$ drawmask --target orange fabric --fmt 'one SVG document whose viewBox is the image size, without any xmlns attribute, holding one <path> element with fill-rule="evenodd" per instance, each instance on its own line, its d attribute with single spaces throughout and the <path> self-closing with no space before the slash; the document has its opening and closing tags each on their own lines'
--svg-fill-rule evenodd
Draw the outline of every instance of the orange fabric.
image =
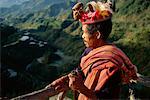
<svg viewBox="0 0 150 100">
<path fill-rule="evenodd" d="M 127 56 L 119 49 L 116 47 L 112 45 L 107 45 L 100 47 L 93 50 L 87 55 L 82 58 L 81 61 L 80 65 L 85 77 L 88 72 L 91 65 L 92 65 L 92 69 L 91 71 L 86 78 L 84 83 L 87 88 L 92 90 L 95 91 L 100 91 L 103 86 L 115 72 L 120 69 L 124 71 L 127 74 L 132 76 L 134 76 L 130 74 L 134 74 L 135 76 L 136 70 L 135 72 L 135 67 L 131 62 Z M 78 98 L 78 100 L 88 100 L 88 98 L 82 94 L 80 94 Z M 127 75 L 122 75 L 123 81 L 128 82 L 130 79 L 130 77 L 124 77 Z M 131 68 L 134 71 L 130 71 Z M 124 64 L 125 63 L 127 64 Z"/>
</svg>

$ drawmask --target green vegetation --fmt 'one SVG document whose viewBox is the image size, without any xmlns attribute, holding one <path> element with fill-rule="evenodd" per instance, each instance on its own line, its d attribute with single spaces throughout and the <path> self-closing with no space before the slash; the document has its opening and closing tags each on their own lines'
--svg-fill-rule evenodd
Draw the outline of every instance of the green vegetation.
<svg viewBox="0 0 150 100">
<path fill-rule="evenodd" d="M 149 39 L 150 35 L 150 28 L 149 30 L 150 23 L 149 18 L 150 20 L 150 14 L 149 16 L 150 9 L 149 5 L 150 3 L 149 1 L 137 0 L 120 1 L 122 0 L 118 1 L 117 6 L 120 8 L 117 8 L 117 12 L 114 17 L 113 20 L 114 25 L 113 26 L 113 30 L 111 35 L 110 38 L 115 43 L 129 56 L 132 61 L 138 68 L 140 73 L 144 74 L 149 76 L 150 74 L 148 73 L 149 71 L 149 67 L 150 65 L 149 60 L 146 55 L 150 55 L 150 53 L 148 52 L 150 49 L 150 43 Z"/>
</svg>

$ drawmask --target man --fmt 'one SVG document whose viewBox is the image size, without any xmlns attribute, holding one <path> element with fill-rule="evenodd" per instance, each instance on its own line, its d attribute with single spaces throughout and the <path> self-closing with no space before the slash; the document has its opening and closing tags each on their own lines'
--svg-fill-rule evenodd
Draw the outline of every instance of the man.
<svg viewBox="0 0 150 100">
<path fill-rule="evenodd" d="M 69 75 L 62 77 L 58 79 L 46 87 L 46 88 L 53 87 L 58 91 L 63 92 L 61 91 L 66 91 L 69 89 L 71 89 L 78 92 L 79 94 L 77 98 L 79 99 L 77 100 L 88 100 L 109 99 L 115 99 L 119 98 L 120 84 L 124 83 L 126 84 L 130 83 L 131 78 L 132 79 L 137 79 L 136 72 L 136 68 L 131 62 L 127 56 L 118 48 L 114 45 L 109 43 L 106 41 L 112 29 L 112 21 L 111 23 L 112 12 L 109 3 L 95 2 L 90 2 L 86 5 L 88 7 L 85 12 L 83 9 L 84 8 L 82 3 L 77 3 L 73 8 L 73 16 L 75 20 L 79 20 L 82 24 L 83 35 L 82 33 L 82 35 L 83 41 L 86 47 L 85 51 L 82 56 L 80 66 L 80 73 L 78 70 L 74 73 L 70 73 Z"/>
</svg>

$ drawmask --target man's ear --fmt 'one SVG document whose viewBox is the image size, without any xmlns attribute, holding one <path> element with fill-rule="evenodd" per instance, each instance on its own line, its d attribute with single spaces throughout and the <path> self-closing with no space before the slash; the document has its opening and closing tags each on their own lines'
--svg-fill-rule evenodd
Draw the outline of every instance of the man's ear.
<svg viewBox="0 0 150 100">
<path fill-rule="evenodd" d="M 101 34 L 98 30 L 96 33 L 96 38 L 99 39 L 100 39 L 101 35 Z"/>
</svg>

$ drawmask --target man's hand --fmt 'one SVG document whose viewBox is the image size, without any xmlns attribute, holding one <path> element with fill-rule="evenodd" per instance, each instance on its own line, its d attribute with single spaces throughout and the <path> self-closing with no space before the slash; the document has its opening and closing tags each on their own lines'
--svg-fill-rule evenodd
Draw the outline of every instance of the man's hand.
<svg viewBox="0 0 150 100">
<path fill-rule="evenodd" d="M 77 90 L 77 91 L 81 89 L 84 85 L 82 78 L 82 76 L 80 74 L 74 75 L 71 73 L 68 75 L 69 79 L 69 87 L 73 90 Z"/>
<path fill-rule="evenodd" d="M 46 88 L 53 88 L 57 91 L 61 91 L 59 92 L 65 91 L 69 89 L 69 80 L 68 76 L 64 76 L 54 81 L 50 84 L 45 87 Z"/>
<path fill-rule="evenodd" d="M 68 76 L 69 78 L 69 87 L 73 90 L 75 90 L 82 94 L 83 95 L 79 95 L 80 97 L 78 98 L 82 98 L 82 96 L 84 96 L 88 97 L 89 100 L 98 100 L 98 98 L 96 96 L 94 91 L 89 89 L 85 86 L 81 75 L 80 74 L 74 75 L 70 73 Z"/>
</svg>

